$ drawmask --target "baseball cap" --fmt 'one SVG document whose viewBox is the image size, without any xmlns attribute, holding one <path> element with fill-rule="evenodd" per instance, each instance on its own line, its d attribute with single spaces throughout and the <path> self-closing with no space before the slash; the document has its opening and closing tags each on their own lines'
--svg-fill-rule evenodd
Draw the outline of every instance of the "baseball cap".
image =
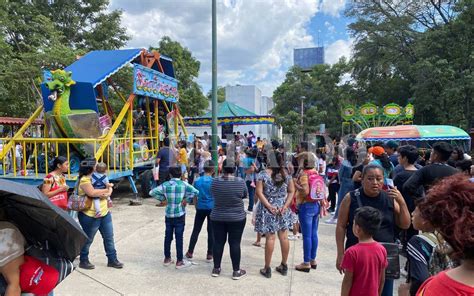
<svg viewBox="0 0 474 296">
<path fill-rule="evenodd" d="M 59 276 L 59 272 L 54 268 L 50 266 L 31 256 L 25 255 L 24 258 L 24 263 L 20 267 L 20 285 L 22 292 L 32 293 L 36 295 L 46 295 L 54 289 L 58 282 Z"/>
<path fill-rule="evenodd" d="M 368 152 L 374 154 L 372 155 L 381 156 L 385 153 L 385 149 L 383 147 L 379 146 L 375 146 L 370 148 L 369 148 Z"/>
</svg>

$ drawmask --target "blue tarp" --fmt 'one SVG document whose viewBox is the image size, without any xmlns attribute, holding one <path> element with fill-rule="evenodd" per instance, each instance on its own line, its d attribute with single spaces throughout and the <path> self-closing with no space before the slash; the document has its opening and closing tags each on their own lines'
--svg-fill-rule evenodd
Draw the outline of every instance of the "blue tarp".
<svg viewBox="0 0 474 296">
<path fill-rule="evenodd" d="M 115 50 L 107 50 L 93 51 L 88 53 L 64 69 L 72 72 L 72 79 L 77 83 L 71 88 L 70 105 L 71 109 L 90 109 L 98 112 L 98 108 L 96 102 L 96 94 L 94 90 L 96 86 L 102 83 L 108 78 L 127 65 L 136 61 L 143 49 L 137 49 Z M 160 63 L 165 74 L 174 78 L 174 71 L 171 58 L 160 55 Z M 52 110 L 53 102 L 47 98 L 51 94 L 43 82 L 41 86 L 42 90 L 44 106 L 47 112 Z M 161 72 L 155 62 L 153 69 Z"/>
<path fill-rule="evenodd" d="M 94 51 L 90 52 L 69 66 L 64 70 L 72 72 L 72 79 L 77 82 L 91 83 L 94 88 L 128 64 L 140 55 L 142 49 L 130 49 L 126 50 L 112 50 Z"/>
</svg>

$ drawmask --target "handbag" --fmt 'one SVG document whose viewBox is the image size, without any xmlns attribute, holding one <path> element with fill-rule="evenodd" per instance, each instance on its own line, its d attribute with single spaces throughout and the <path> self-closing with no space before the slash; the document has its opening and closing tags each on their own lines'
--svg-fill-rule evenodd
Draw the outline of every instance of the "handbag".
<svg viewBox="0 0 474 296">
<path fill-rule="evenodd" d="M 68 195 L 67 191 L 63 191 L 51 197 L 49 197 L 49 200 L 55 205 L 60 208 L 64 210 L 67 210 L 68 202 Z M 53 178 L 53 183 L 51 186 L 50 191 L 54 191 L 58 189 L 59 188 L 59 184 L 57 184 L 55 178 L 54 180 L 54 176 L 50 176 Z"/>
<path fill-rule="evenodd" d="M 69 198 L 68 202 L 68 206 L 67 206 L 69 210 L 81 212 L 80 211 L 88 210 L 90 206 L 90 203 L 86 202 L 88 201 L 88 197 L 86 195 L 82 195 L 82 196 L 78 194 L 79 184 L 79 180 L 75 183 L 75 187 L 74 191 Z"/>
<path fill-rule="evenodd" d="M 400 266 L 399 247 L 397 243 L 379 242 L 386 250 L 387 254 L 387 258 L 388 264 L 385 270 L 385 279 L 400 279 Z M 355 189 L 354 194 L 357 200 L 358 206 L 360 209 L 363 205 L 360 199 L 360 191 Z"/>
</svg>

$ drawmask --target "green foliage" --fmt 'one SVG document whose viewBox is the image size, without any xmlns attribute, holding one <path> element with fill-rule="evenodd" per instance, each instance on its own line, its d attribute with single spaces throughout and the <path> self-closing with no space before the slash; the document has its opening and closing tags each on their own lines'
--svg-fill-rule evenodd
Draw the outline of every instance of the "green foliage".
<svg viewBox="0 0 474 296">
<path fill-rule="evenodd" d="M 319 124 L 324 123 L 328 125 L 330 132 L 335 133 L 339 129 L 341 102 L 346 102 L 350 96 L 352 89 L 348 83 L 341 83 L 342 78 L 350 68 L 345 59 L 341 59 L 341 61 L 333 65 L 318 65 L 313 68 L 311 72 L 303 73 L 300 68 L 294 67 L 287 73 L 285 81 L 274 91 L 273 98 L 275 106 L 271 113 L 276 116 L 277 123 L 283 126 L 283 133 L 297 136 L 301 134 L 301 102 L 303 99 L 304 117 L 304 122 L 303 131 L 305 134 L 318 132 L 319 128 Z"/>
<path fill-rule="evenodd" d="M 474 65 L 474 2 L 469 0 L 447 1 L 387 1 L 353 1 L 345 13 L 356 20 L 348 26 L 355 41 L 352 59 L 348 62 L 342 60 L 334 65 L 317 65 L 308 73 L 302 73 L 298 68 L 293 68 L 288 71 L 286 79 L 275 91 L 273 96 L 276 105 L 273 112 L 286 133 L 299 134 L 301 101 L 300 97 L 304 95 L 305 122 L 304 133 L 316 131 L 318 123 L 326 123 L 328 130 L 333 134 L 340 130 L 342 121 L 340 114 L 342 107 L 348 103 L 359 105 L 370 101 L 381 107 L 391 102 L 405 106 L 409 101 L 415 105 L 415 124 L 448 124 L 468 129 L 474 126 L 474 103 L 472 94 L 474 93 L 474 76 L 472 72 Z M 351 81 L 345 83 L 341 78 L 351 76 Z"/>
<path fill-rule="evenodd" d="M 225 87 L 223 86 L 218 86 L 217 89 L 217 97 L 218 103 L 221 103 L 225 101 Z M 209 101 L 210 103 L 212 100 L 212 90 L 213 89 L 209 90 L 207 94 L 207 98 Z"/>
<path fill-rule="evenodd" d="M 166 36 L 160 40 L 158 47 L 151 47 L 150 50 L 156 50 L 161 54 L 168 56 L 172 58 L 175 71 L 175 75 L 179 82 L 178 90 L 179 90 L 179 106 L 182 116 L 197 116 L 203 114 L 203 112 L 208 106 L 208 102 L 202 91 L 201 87 L 194 80 L 199 76 L 200 63 L 192 54 L 190 50 L 184 47 L 178 42 L 172 40 L 170 37 Z"/>
<path fill-rule="evenodd" d="M 72 63 L 76 57 L 94 49 L 112 49 L 122 47 L 128 38 L 125 34 L 125 29 L 120 26 L 120 11 L 107 12 L 108 1 L 102 0 L 70 1 L 55 1 L 50 5 L 45 1 L 32 1 L 28 3 L 18 1 L 0 1 L 0 102 L 1 106 L 0 115 L 28 117 L 37 106 L 42 103 L 38 90 L 42 79 L 42 68 L 54 69 L 63 67 Z"/>
</svg>

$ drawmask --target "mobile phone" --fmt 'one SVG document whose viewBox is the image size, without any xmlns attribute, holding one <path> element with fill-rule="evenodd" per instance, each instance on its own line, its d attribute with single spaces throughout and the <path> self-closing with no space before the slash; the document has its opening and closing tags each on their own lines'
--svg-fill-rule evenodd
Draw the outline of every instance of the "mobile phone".
<svg viewBox="0 0 474 296">
<path fill-rule="evenodd" d="M 394 184 L 393 179 L 386 179 L 386 184 L 389 188 L 393 188 L 395 187 Z"/>
</svg>

